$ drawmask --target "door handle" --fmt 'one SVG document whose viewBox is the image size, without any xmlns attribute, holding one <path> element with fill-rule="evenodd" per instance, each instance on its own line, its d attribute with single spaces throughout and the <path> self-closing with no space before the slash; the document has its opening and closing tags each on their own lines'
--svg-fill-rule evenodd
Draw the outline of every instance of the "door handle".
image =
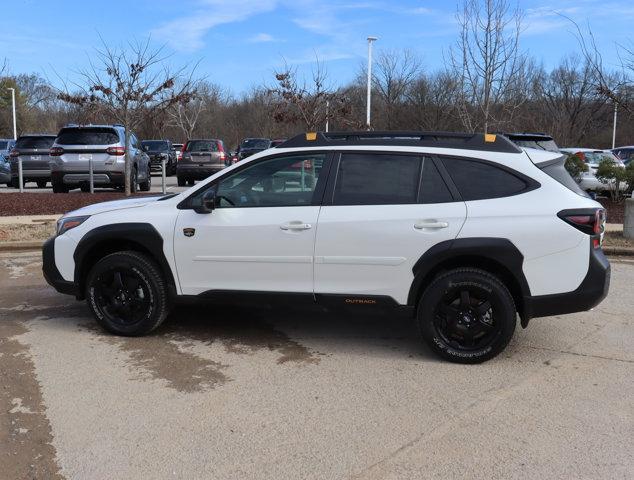
<svg viewBox="0 0 634 480">
<path fill-rule="evenodd" d="M 449 225 L 449 223 L 440 221 L 432 220 L 426 220 L 422 221 L 419 221 L 414 224 L 414 228 L 419 230 L 424 229 L 438 229 L 447 228 Z"/>
<path fill-rule="evenodd" d="M 290 230 L 295 231 L 307 230 L 312 228 L 312 225 L 301 221 L 291 221 L 280 225 L 280 229 L 286 231 Z"/>
</svg>

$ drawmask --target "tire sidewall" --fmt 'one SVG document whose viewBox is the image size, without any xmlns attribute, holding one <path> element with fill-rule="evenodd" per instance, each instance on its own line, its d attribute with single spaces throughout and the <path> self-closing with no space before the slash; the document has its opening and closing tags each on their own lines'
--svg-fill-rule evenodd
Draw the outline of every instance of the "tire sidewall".
<svg viewBox="0 0 634 480">
<path fill-rule="evenodd" d="M 460 363 L 480 363 L 497 355 L 506 347 L 514 333 L 516 322 L 516 312 L 513 300 L 508 291 L 497 279 L 488 275 L 483 275 L 476 271 L 458 271 L 440 277 L 429 286 L 420 299 L 417 314 L 418 323 L 421 335 L 426 342 L 433 350 L 444 358 Z M 493 339 L 484 347 L 474 350 L 467 351 L 455 348 L 447 343 L 438 332 L 434 324 L 434 313 L 445 292 L 449 288 L 460 288 L 461 286 L 482 289 L 489 292 L 488 297 L 493 309 L 495 322 L 499 326 L 499 330 Z"/>
</svg>

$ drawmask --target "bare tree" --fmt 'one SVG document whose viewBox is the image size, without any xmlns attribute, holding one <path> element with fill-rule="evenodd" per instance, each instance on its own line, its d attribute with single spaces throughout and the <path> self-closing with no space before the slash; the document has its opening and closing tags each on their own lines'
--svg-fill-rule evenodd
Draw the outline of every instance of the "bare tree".
<svg viewBox="0 0 634 480">
<path fill-rule="evenodd" d="M 508 0 L 464 0 L 461 8 L 457 13 L 460 35 L 456 45 L 449 52 L 451 69 L 460 81 L 461 93 L 459 112 L 464 127 L 471 131 L 482 128 L 486 134 L 491 126 L 499 122 L 501 118 L 496 118 L 496 108 L 502 106 L 497 112 L 503 115 L 519 107 L 517 100 L 522 96 L 514 91 L 516 76 L 522 72 L 526 56 L 520 51 L 519 42 L 522 20 L 522 13 L 518 8 L 512 9 Z"/>
<path fill-rule="evenodd" d="M 195 86 L 195 93 L 192 98 L 187 101 L 182 101 L 175 104 L 167 110 L 168 118 L 169 116 L 168 125 L 178 127 L 182 132 L 185 139 L 189 139 L 193 136 L 200 119 L 203 111 L 209 116 L 215 114 L 218 106 L 223 100 L 224 92 L 220 86 L 204 81 L 200 81 Z"/>
<path fill-rule="evenodd" d="M 163 54 L 162 48 L 151 49 L 149 37 L 146 41 L 129 44 L 127 49 L 110 47 L 104 43 L 102 49 L 97 51 L 97 64 L 90 63 L 92 68 L 79 72 L 84 83 L 77 85 L 80 93 L 72 93 L 67 90 L 59 94 L 58 98 L 67 103 L 83 107 L 92 107 L 108 118 L 122 124 L 126 132 L 125 175 L 125 191 L 127 196 L 131 194 L 132 162 L 129 145 L 130 132 L 139 126 L 146 116 L 160 115 L 177 103 L 187 103 L 194 95 L 193 71 L 184 67 L 172 72 L 165 62 L 166 58 Z"/>
</svg>

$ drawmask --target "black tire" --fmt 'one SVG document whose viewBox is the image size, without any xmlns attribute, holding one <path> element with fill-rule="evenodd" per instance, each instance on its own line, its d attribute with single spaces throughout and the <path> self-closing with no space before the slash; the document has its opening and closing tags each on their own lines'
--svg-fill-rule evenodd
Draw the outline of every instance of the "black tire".
<svg viewBox="0 0 634 480">
<path fill-rule="evenodd" d="M 80 190 L 84 193 L 89 193 L 90 191 L 90 187 L 89 183 L 82 183 L 80 186 Z"/>
<path fill-rule="evenodd" d="M 143 182 L 139 183 L 139 190 L 145 192 L 150 191 L 151 187 L 151 174 L 148 170 L 147 176 L 147 180 Z"/>
<path fill-rule="evenodd" d="M 137 172 L 136 167 L 133 167 L 132 169 L 130 183 L 130 192 L 132 193 L 136 193 L 138 185 L 137 180 Z"/>
<path fill-rule="evenodd" d="M 195 180 L 193 179 L 189 179 L 188 181 L 188 185 L 192 186 L 195 185 Z"/>
<path fill-rule="evenodd" d="M 45 180 L 38 180 L 36 183 L 38 188 L 46 188 L 48 182 Z"/>
<path fill-rule="evenodd" d="M 20 187 L 19 183 L 19 179 L 17 178 L 12 178 L 10 183 L 11 187 L 15 189 L 19 189 Z"/>
<path fill-rule="evenodd" d="M 147 255 L 134 251 L 122 251 L 105 256 L 94 265 L 87 277 L 85 293 L 88 305 L 98 323 L 108 332 L 124 336 L 139 336 L 147 334 L 159 326 L 169 313 L 167 289 L 163 275 L 156 262 Z"/>
<path fill-rule="evenodd" d="M 52 185 L 53 193 L 68 193 L 69 191 L 69 187 L 62 183 L 58 182 L 52 181 Z"/>
<path fill-rule="evenodd" d="M 170 159 L 166 167 L 166 176 L 172 176 L 176 174 L 176 165 L 175 161 Z"/>
<path fill-rule="evenodd" d="M 498 278 L 487 272 L 479 269 L 464 268 L 449 271 L 436 277 L 423 293 L 418 304 L 417 319 L 422 338 L 439 356 L 452 362 L 469 364 L 482 362 L 490 359 L 502 352 L 512 338 L 516 325 L 516 308 L 512 297 L 508 290 Z"/>
<path fill-rule="evenodd" d="M 183 177 L 178 176 L 177 178 L 177 182 L 178 186 L 186 186 L 187 181 L 188 180 Z"/>
</svg>

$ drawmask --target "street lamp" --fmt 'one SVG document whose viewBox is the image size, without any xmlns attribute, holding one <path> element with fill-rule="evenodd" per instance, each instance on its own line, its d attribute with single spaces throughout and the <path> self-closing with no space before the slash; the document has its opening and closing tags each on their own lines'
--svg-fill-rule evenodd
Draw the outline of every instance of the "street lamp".
<svg viewBox="0 0 634 480">
<path fill-rule="evenodd" d="M 15 94 L 15 89 L 13 88 L 8 88 L 8 90 L 10 90 L 12 94 L 12 105 L 13 125 L 13 132 L 14 140 L 17 140 L 16 118 Z"/>
<path fill-rule="evenodd" d="M 367 130 L 371 130 L 371 78 L 372 56 L 372 43 L 379 39 L 376 37 L 371 36 L 367 37 L 368 45 L 368 58 L 367 81 L 367 101 L 366 122 L 366 126 Z"/>
</svg>

